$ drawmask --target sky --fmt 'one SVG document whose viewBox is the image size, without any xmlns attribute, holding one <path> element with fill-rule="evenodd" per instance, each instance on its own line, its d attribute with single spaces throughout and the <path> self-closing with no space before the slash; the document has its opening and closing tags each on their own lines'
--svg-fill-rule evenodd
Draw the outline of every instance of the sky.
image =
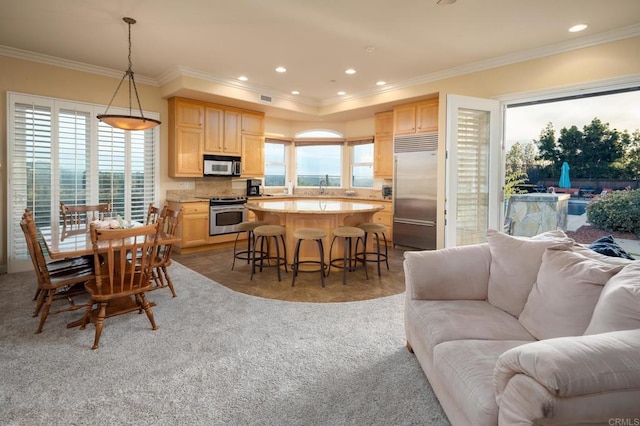
<svg viewBox="0 0 640 426">
<path fill-rule="evenodd" d="M 571 100 L 512 108 L 507 109 L 505 121 L 505 139 L 507 152 L 516 141 L 524 144 L 539 139 L 540 133 L 548 123 L 552 122 L 557 138 L 562 127 L 577 126 L 580 130 L 587 125 L 596 117 L 605 123 L 609 123 L 610 128 L 631 133 L 640 128 L 640 90 L 631 92 Z"/>
</svg>

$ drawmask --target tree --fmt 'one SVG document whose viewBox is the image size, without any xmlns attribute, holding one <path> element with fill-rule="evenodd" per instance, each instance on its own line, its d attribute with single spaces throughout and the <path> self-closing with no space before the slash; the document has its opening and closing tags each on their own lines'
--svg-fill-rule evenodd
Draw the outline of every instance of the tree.
<svg viewBox="0 0 640 426">
<path fill-rule="evenodd" d="M 624 162 L 625 150 L 630 140 L 627 134 L 610 128 L 608 123 L 603 123 L 596 117 L 580 131 L 576 125 L 566 128 L 561 128 L 559 137 L 556 141 L 552 124 L 548 123 L 541 133 L 540 139 L 535 142 L 539 150 L 538 158 L 544 162 L 540 177 L 559 178 L 563 161 L 569 163 L 574 176 L 584 178 L 620 178 L 628 164 Z"/>
</svg>

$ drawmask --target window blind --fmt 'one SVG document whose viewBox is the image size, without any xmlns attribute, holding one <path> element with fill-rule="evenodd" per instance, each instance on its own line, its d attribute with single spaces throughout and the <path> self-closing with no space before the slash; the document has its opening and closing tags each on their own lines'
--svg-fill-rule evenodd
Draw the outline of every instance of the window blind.
<svg viewBox="0 0 640 426">
<path fill-rule="evenodd" d="M 24 236 L 19 225 L 24 209 L 28 208 L 32 211 L 37 226 L 50 226 L 59 224 L 59 201 L 71 204 L 95 204 L 111 201 L 113 214 L 121 214 L 125 219 L 141 221 L 145 220 L 147 205 L 152 202 L 157 203 L 158 193 L 158 154 L 159 128 L 127 132 L 98 122 L 95 116 L 104 110 L 105 106 L 13 93 L 8 93 L 8 212 L 8 263 L 9 273 L 30 268 Z M 158 114 L 144 112 L 150 117 L 157 118 Z"/>
</svg>

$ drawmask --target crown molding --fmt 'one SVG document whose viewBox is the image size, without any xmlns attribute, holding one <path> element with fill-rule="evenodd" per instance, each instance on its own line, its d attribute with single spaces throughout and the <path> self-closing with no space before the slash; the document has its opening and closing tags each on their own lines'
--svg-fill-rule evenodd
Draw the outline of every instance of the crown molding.
<svg viewBox="0 0 640 426">
<path fill-rule="evenodd" d="M 0 45 L 0 55 L 20 59 L 74 70 L 119 79 L 124 75 L 124 71 L 119 71 L 103 67 L 96 66 L 84 63 L 56 57 Z M 135 74 L 135 78 L 137 82 L 153 86 L 159 86 L 158 82 L 156 79 Z"/>
</svg>

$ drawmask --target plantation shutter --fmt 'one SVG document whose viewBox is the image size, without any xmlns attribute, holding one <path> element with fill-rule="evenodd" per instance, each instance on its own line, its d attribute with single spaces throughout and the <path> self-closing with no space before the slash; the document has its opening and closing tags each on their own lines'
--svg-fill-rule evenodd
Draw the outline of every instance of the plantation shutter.
<svg viewBox="0 0 640 426">
<path fill-rule="evenodd" d="M 489 126 L 489 113 L 485 111 L 479 111 L 459 108 L 457 149 L 458 159 L 457 164 L 458 168 L 457 179 L 458 184 L 456 217 L 457 229 L 457 238 L 456 245 L 474 244 L 483 241 L 488 226 L 489 184 L 489 146 L 488 142 Z"/>
<path fill-rule="evenodd" d="M 158 202 L 158 154 L 159 128 L 127 132 L 98 122 L 95 115 L 105 110 L 103 106 L 12 93 L 8 93 L 8 204 L 7 208 L 8 228 L 8 271 L 15 272 L 32 268 L 23 234 L 19 225 L 24 209 L 29 208 L 33 213 L 37 227 L 59 225 L 59 201 L 71 204 L 95 204 L 111 201 L 113 212 L 128 220 L 145 221 L 148 204 Z M 151 118 L 158 118 L 158 114 L 145 112 Z M 120 109 L 112 108 L 117 113 L 129 113 Z"/>
</svg>

